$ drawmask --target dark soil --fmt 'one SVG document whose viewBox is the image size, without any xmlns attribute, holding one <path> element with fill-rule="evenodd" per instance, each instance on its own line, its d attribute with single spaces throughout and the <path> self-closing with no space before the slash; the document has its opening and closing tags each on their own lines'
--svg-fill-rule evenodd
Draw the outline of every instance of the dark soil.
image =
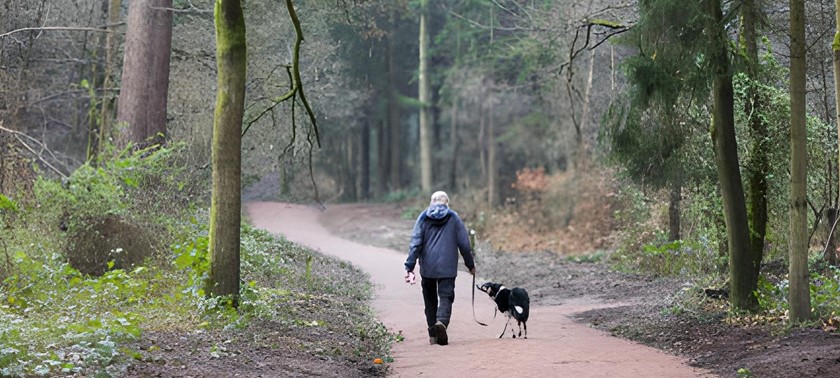
<svg viewBox="0 0 840 378">
<path fill-rule="evenodd" d="M 840 336 L 835 332 L 827 332 L 818 327 L 791 328 L 775 325 L 747 325 L 726 323 L 723 302 L 707 297 L 678 278 L 654 278 L 612 271 L 606 264 L 598 262 L 574 262 L 568 257 L 549 252 L 531 252 L 505 253 L 480 244 L 476 252 L 478 276 L 509 285 L 528 288 L 533 303 L 539 305 L 557 305 L 573 298 L 596 297 L 615 306 L 579 313 L 576 319 L 617 336 L 627 338 L 687 358 L 692 365 L 707 369 L 721 376 L 730 377 L 746 376 L 765 377 L 840 377 Z M 377 246 L 405 250 L 413 221 L 400 218 L 401 208 L 396 205 L 343 205 L 328 207 L 322 219 L 324 224 L 335 233 L 347 238 Z"/>
<path fill-rule="evenodd" d="M 274 322 L 254 322 L 245 329 L 228 330 L 219 332 L 175 333 L 171 332 L 146 332 L 142 341 L 131 347 L 138 349 L 137 355 L 140 360 L 128 367 L 125 376 L 132 377 L 304 377 L 363 377 L 383 375 L 384 371 L 374 365 L 353 363 L 349 359 L 332 356 L 337 353 L 329 347 L 348 344 L 338 333 L 321 331 L 316 327 L 298 327 L 291 329 Z"/>
</svg>

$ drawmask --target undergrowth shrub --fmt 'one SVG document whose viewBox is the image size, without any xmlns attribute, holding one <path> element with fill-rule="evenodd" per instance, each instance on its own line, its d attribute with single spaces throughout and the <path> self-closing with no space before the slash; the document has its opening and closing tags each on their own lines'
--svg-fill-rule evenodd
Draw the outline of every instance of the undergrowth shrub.
<svg viewBox="0 0 840 378">
<path fill-rule="evenodd" d="M 371 313 L 365 301 L 373 291 L 364 273 L 340 260 L 328 258 L 244 225 L 242 231 L 242 286 L 239 309 L 231 307 L 228 298 L 206 298 L 203 288 L 209 267 L 207 211 L 197 204 L 206 202 L 207 172 L 189 172 L 189 166 L 180 166 L 179 146 L 124 154 L 113 161 L 102 161 L 98 167 L 84 166 L 63 182 L 40 178 L 34 186 L 35 200 L 30 205 L 0 200 L 1 212 L 16 212 L 17 217 L 4 217 L 0 234 L 0 259 L 5 263 L 0 288 L 0 376 L 118 376 L 143 353 L 131 347 L 146 331 L 188 333 L 201 329 L 212 332 L 249 327 L 254 321 L 274 323 L 292 336 L 315 330 L 331 337 L 299 342 L 302 347 L 320 349 L 331 358 L 340 357 L 367 364 L 370 356 L 386 356 L 392 337 Z M 92 239 L 114 240 L 103 247 L 114 254 L 96 257 L 102 269 L 87 275 L 69 263 L 67 252 L 74 249 L 81 256 L 101 247 L 79 241 L 89 231 Z M 116 256 L 135 246 L 154 252 L 139 265 L 138 260 L 120 261 Z M 121 237 L 109 235 L 108 229 L 120 228 Z"/>
<path fill-rule="evenodd" d="M 189 238 L 192 232 L 182 219 L 192 209 L 184 202 L 168 205 L 164 199 L 184 196 L 192 201 L 199 198 L 187 193 L 205 185 L 207 181 L 184 182 L 197 175 L 184 173 L 189 167 L 177 165 L 182 145 L 151 150 L 111 152 L 113 159 L 100 161 L 99 167 L 87 164 L 74 171 L 66 180 L 52 180 L 42 177 L 35 180 L 32 200 L 23 203 L 4 201 L 4 212 L 15 211 L 16 217 L 3 217 L 3 231 L 0 235 L 3 265 L 0 291 L 0 376 L 13 376 L 112 373 L 116 362 L 124 354 L 119 345 L 138 337 L 142 329 L 170 328 L 196 323 L 192 303 L 198 303 L 197 298 L 183 288 L 184 277 L 166 264 L 138 266 L 154 252 L 165 257 L 165 246 L 180 237 Z M 167 207 L 173 211 L 145 215 L 137 209 L 159 209 Z M 155 193 L 141 197 L 138 192 Z"/>
<path fill-rule="evenodd" d="M 820 321 L 825 325 L 830 325 L 836 329 L 840 312 L 840 269 L 832 266 L 815 268 L 817 264 L 812 264 L 810 279 L 810 290 L 811 306 L 815 320 Z M 759 304 L 765 315 L 771 317 L 779 317 L 786 321 L 789 308 L 788 298 L 789 294 L 789 282 L 786 275 L 773 275 L 761 274 L 756 294 Z M 820 258 L 819 256 L 813 255 L 812 260 Z"/>
<path fill-rule="evenodd" d="M 631 186 L 623 189 L 620 194 L 623 205 L 615 214 L 622 227 L 616 250 L 610 257 L 610 262 L 617 270 L 664 276 L 682 276 L 691 279 L 695 282 L 717 282 L 726 272 L 728 262 L 726 255 L 720 252 L 721 247 L 719 236 L 720 230 L 714 216 L 718 201 L 706 196 L 707 192 L 701 189 L 687 193 L 683 202 L 681 240 L 669 241 L 667 233 L 667 201 L 657 200 L 665 194 L 657 193 L 646 195 Z"/>
</svg>

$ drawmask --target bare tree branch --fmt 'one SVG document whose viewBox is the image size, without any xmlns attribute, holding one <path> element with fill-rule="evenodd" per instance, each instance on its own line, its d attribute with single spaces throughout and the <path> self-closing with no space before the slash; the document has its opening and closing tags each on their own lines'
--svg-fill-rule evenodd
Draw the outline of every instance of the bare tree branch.
<svg viewBox="0 0 840 378">
<path fill-rule="evenodd" d="M 32 31 L 86 31 L 106 33 L 112 33 L 112 31 L 110 30 L 93 27 L 74 27 L 54 26 L 52 27 L 33 27 L 23 28 L 0 34 L 0 38 L 7 37 L 17 33 Z"/>
<path fill-rule="evenodd" d="M 47 161 L 21 138 L 24 137 L 37 144 L 40 145 L 41 149 L 50 152 L 43 143 L 32 137 L 24 133 L 13 130 L 0 126 L 0 131 L 4 131 L 13 134 L 20 144 L 31 153 L 46 166 L 55 172 L 64 179 L 68 177 L 62 172 Z"/>
</svg>

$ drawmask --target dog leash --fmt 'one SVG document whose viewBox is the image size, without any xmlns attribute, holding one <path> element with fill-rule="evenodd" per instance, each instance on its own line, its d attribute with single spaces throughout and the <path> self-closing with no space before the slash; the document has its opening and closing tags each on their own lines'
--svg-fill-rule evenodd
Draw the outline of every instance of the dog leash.
<svg viewBox="0 0 840 378">
<path fill-rule="evenodd" d="M 474 306 L 475 298 L 475 292 L 476 288 L 475 281 L 475 276 L 473 273 L 472 284 L 472 307 L 473 315 L 475 322 L 483 326 L 487 326 L 488 325 L 479 321 L 478 321 L 475 315 L 475 304 Z M 494 314 L 494 319 L 495 317 L 495 312 Z"/>
</svg>

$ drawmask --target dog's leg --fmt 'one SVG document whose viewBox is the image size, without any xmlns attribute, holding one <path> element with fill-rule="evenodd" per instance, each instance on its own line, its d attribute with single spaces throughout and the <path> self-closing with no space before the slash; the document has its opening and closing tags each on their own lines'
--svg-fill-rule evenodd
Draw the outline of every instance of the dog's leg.
<svg viewBox="0 0 840 378">
<path fill-rule="evenodd" d="M 524 338 L 527 339 L 527 324 L 528 323 L 524 322 L 522 323 L 524 328 L 525 334 Z"/>
<path fill-rule="evenodd" d="M 509 316 L 508 319 L 505 325 L 505 328 L 504 328 L 502 333 L 500 334 L 499 338 L 502 338 L 506 332 L 507 327 L 510 321 L 510 320 Z"/>
<path fill-rule="evenodd" d="M 513 326 L 511 323 L 511 328 L 512 338 L 516 339 L 516 335 L 515 332 L 513 328 Z M 509 323 L 511 321 L 511 317 L 509 317 L 508 319 Z"/>
</svg>

